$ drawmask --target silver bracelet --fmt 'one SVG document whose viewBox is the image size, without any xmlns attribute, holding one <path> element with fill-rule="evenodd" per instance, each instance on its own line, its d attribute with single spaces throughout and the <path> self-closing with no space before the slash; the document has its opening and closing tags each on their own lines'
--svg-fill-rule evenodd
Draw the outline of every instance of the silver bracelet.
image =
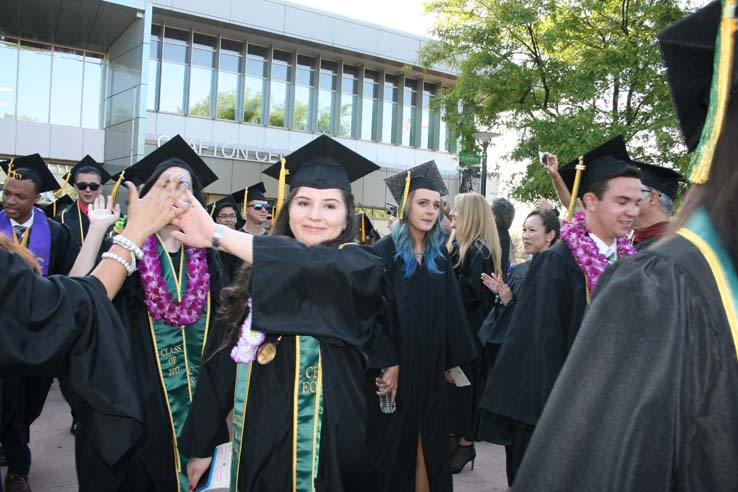
<svg viewBox="0 0 738 492">
<path fill-rule="evenodd" d="M 211 244 L 213 249 L 219 249 L 221 242 L 221 238 L 226 228 L 223 224 L 218 224 L 215 228 L 211 240 Z"/>
<path fill-rule="evenodd" d="M 108 259 L 113 260 L 117 262 L 123 266 L 126 270 L 129 276 L 135 271 L 135 267 L 131 263 L 127 262 L 124 258 L 119 255 L 115 253 L 110 252 L 106 252 L 102 254 L 102 259 Z"/>
<path fill-rule="evenodd" d="M 139 259 L 139 260 L 143 258 L 143 251 L 134 243 L 130 240 L 124 236 L 119 234 L 113 237 L 113 243 L 129 251 L 133 255 L 131 256 Z"/>
</svg>

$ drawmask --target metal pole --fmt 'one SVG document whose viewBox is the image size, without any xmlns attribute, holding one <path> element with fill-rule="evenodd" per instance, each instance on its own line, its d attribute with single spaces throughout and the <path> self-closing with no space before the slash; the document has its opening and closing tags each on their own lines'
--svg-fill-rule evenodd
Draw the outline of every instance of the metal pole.
<svg viewBox="0 0 738 492">
<path fill-rule="evenodd" d="M 483 142 L 482 166 L 480 180 L 480 192 L 486 199 L 486 191 L 487 169 L 487 148 L 490 142 Z"/>
</svg>

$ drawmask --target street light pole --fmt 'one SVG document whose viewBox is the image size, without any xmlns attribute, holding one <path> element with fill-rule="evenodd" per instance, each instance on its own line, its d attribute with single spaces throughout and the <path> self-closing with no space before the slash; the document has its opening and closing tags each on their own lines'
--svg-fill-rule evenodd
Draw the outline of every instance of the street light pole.
<svg viewBox="0 0 738 492">
<path fill-rule="evenodd" d="M 487 149 L 492 139 L 501 135 L 502 134 L 487 131 L 473 132 L 473 136 L 481 146 L 483 151 L 482 156 L 482 164 L 480 180 L 480 193 L 486 198 L 487 165 Z"/>
</svg>

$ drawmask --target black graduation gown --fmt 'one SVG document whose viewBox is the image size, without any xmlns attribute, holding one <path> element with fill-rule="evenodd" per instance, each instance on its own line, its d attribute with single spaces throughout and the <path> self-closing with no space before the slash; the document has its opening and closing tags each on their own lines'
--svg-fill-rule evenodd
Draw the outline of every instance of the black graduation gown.
<svg viewBox="0 0 738 492">
<path fill-rule="evenodd" d="M 274 360 L 266 365 L 253 364 L 245 419 L 238 488 L 242 492 L 292 490 L 293 406 L 295 375 L 295 334 L 316 337 L 320 342 L 323 370 L 323 413 L 321 429 L 318 473 L 315 485 L 317 491 L 370 491 L 366 439 L 367 401 L 364 392 L 364 372 L 368 366 L 385 367 L 398 363 L 392 344 L 387 335 L 389 318 L 381 289 L 383 273 L 381 260 L 364 247 L 352 244 L 340 250 L 321 246 L 309 248 L 289 238 L 263 236 L 254 238 L 254 262 L 251 287 L 253 294 L 253 328 L 274 335 L 283 335 Z M 209 457 L 215 446 L 228 440 L 225 419 L 233 404 L 236 364 L 230 359 L 230 345 L 202 365 L 198 386 L 180 441 L 187 456 Z"/>
<path fill-rule="evenodd" d="M 78 202 L 76 201 L 58 213 L 54 220 L 67 226 L 70 231 L 72 240 L 78 249 L 83 243 L 88 231 L 90 223 L 87 215 L 78 209 Z"/>
<path fill-rule="evenodd" d="M 143 403 L 143 432 L 123 461 L 117 467 L 111 467 L 100 461 L 89 445 L 82 425 L 76 436 L 77 473 L 80 490 L 119 492 L 134 490 L 144 490 L 148 492 L 177 492 L 177 478 L 174 463 L 173 439 L 165 394 L 159 373 L 156 354 L 152 343 L 147 311 L 144 301 L 143 289 L 138 273 L 129 276 L 113 302 L 128 333 L 133 350 L 133 363 L 138 391 Z M 216 317 L 217 301 L 223 273 L 218 256 L 208 251 L 207 259 L 211 278 L 211 304 L 210 333 L 218 332 Z M 102 251 L 109 249 L 103 246 Z"/>
<path fill-rule="evenodd" d="M 400 373 L 396 412 L 392 414 L 382 414 L 377 405 L 370 405 L 369 424 L 370 451 L 372 456 L 372 490 L 407 492 L 414 489 L 418 435 L 422 438 L 423 449 L 431 490 L 436 491 L 453 490 L 448 447 L 448 411 L 447 396 L 448 384 L 445 379 L 444 371 L 472 360 L 476 357 L 475 342 L 470 339 L 470 332 L 453 267 L 447 257 L 442 258 L 441 275 L 432 275 L 425 266 L 419 266 L 410 278 L 404 278 L 402 260 L 394 261 L 395 245 L 391 236 L 385 236 L 373 246 L 381 256 L 392 281 L 392 296 L 400 358 Z"/>
<path fill-rule="evenodd" d="M 529 425 L 535 426 L 577 334 L 587 304 L 585 279 L 565 242 L 561 241 L 535 257 L 532 261 L 518 296 L 508 332 L 492 369 L 482 405 L 486 409 Z"/>
<path fill-rule="evenodd" d="M 494 303 L 494 295 L 481 283 L 481 274 L 495 272 L 489 249 L 479 243 L 470 247 L 462 264 L 455 268 L 455 272 L 468 322 L 469 339 L 474 341 L 479 357 L 461 367 L 472 385 L 460 388 L 448 383 L 449 419 L 448 429 L 450 433 L 473 440 L 476 436 L 479 418 L 479 402 L 485 385 L 487 373 L 487 362 L 478 335 L 482 323 L 489 313 Z M 456 250 L 451 258 L 452 265 L 456 263 Z"/>
<path fill-rule="evenodd" d="M 72 279 L 61 276 L 53 276 L 48 279 L 41 278 L 17 255 L 0 249 L 0 297 L 3 301 L 0 305 L 0 375 L 21 374 L 50 378 L 66 376 L 79 397 L 76 401 L 75 409 L 90 445 L 90 453 L 107 466 L 115 466 L 124 456 L 141 432 L 142 412 L 132 367 L 132 355 L 127 332 L 106 294 L 104 286 L 94 277 Z"/>
<path fill-rule="evenodd" d="M 595 296 L 571 352 L 538 425 L 515 484 L 513 491 L 696 491 L 735 491 L 738 481 L 738 359 L 729 326 L 712 273 L 700 252 L 682 237 L 676 237 L 616 264 L 601 277 Z"/>
</svg>

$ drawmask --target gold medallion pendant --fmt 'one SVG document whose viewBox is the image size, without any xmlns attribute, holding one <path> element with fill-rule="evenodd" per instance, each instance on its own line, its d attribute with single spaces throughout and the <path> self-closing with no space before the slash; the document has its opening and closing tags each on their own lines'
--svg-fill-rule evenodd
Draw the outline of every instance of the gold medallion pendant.
<svg viewBox="0 0 738 492">
<path fill-rule="evenodd" d="M 281 340 L 282 336 L 279 336 L 275 342 L 268 342 L 260 346 L 257 352 L 256 358 L 258 363 L 261 365 L 267 365 L 275 359 L 277 352 L 277 345 Z"/>
</svg>

